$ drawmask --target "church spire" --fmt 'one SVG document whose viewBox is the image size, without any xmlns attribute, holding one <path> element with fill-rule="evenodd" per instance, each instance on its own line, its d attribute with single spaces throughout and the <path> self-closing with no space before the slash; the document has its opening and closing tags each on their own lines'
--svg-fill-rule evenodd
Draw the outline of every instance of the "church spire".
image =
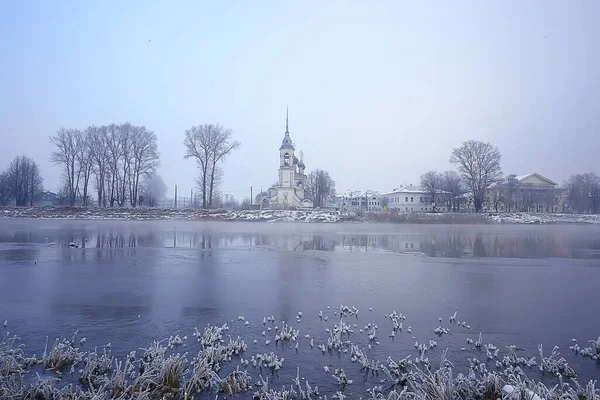
<svg viewBox="0 0 600 400">
<path fill-rule="evenodd" d="M 289 119 L 289 111 L 287 105 L 286 107 L 286 128 L 284 138 L 281 145 L 280 150 L 285 149 L 289 149 L 294 150 L 293 142 L 292 141 L 289 134 L 289 123 L 288 125 Z"/>
<path fill-rule="evenodd" d="M 286 104 L 286 129 L 285 133 L 288 134 L 289 134 L 288 123 L 288 107 Z"/>
</svg>

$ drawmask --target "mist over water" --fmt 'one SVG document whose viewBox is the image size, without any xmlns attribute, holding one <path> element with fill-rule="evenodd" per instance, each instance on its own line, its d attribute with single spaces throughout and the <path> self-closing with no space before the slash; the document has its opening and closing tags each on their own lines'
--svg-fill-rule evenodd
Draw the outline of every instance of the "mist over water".
<svg viewBox="0 0 600 400">
<path fill-rule="evenodd" d="M 477 225 L 473 226 L 359 224 L 342 225 L 228 223 L 216 222 L 79 222 L 45 222 L 15 221 L 5 223 L 0 230 L 0 243 L 5 247 L 15 244 L 45 245 L 53 242 L 60 248 L 74 241 L 81 248 L 109 249 L 114 248 L 197 248 L 206 249 L 252 247 L 294 251 L 381 252 L 403 253 L 431 257 L 460 258 L 553 258 L 600 259 L 600 232 L 594 226 L 516 226 L 512 225 L 494 226 Z M 30 246 L 29 252 L 41 251 L 40 247 Z"/>
</svg>

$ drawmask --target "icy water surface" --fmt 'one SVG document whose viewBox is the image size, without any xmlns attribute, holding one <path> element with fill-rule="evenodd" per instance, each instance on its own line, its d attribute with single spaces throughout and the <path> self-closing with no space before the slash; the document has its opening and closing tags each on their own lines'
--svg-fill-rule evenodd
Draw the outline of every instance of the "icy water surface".
<svg viewBox="0 0 600 400">
<path fill-rule="evenodd" d="M 325 393 L 334 392 L 335 382 L 322 366 L 343 367 L 357 382 L 346 390 L 352 394 L 366 396 L 365 389 L 379 380 L 371 376 L 366 383 L 347 353 L 322 354 L 317 345 L 325 342 L 334 323 L 339 320 L 335 307 L 341 304 L 359 309 L 359 316 L 346 319 L 347 324 L 356 324 L 351 341 L 366 349 L 369 342 L 367 335 L 358 331 L 370 322 L 379 325 L 377 341 L 368 352 L 369 358 L 383 362 L 389 355 L 397 360 L 410 354 L 418 356 L 413 343 L 434 340 L 439 344 L 427 354 L 437 364 L 442 350 L 449 347 L 448 357 L 463 373 L 467 368 L 467 357 L 486 358 L 465 341 L 483 332 L 484 343 L 494 343 L 504 355 L 506 345 L 515 344 L 528 356 L 536 356 L 539 343 L 548 353 L 555 344 L 582 380 L 600 377 L 600 368 L 591 359 L 573 355 L 568 349 L 574 336 L 583 344 L 600 336 L 600 228 L 584 226 L 455 226 L 421 225 L 214 223 L 47 221 L 0 221 L 0 320 L 8 320 L 7 331 L 22 338 L 28 353 L 42 355 L 46 337 L 70 336 L 76 329 L 87 341 L 83 348 L 111 344 L 113 355 L 121 356 L 171 335 L 189 336 L 179 351 L 198 352 L 192 333 L 195 327 L 229 322 L 231 336 L 241 335 L 248 344 L 245 359 L 254 354 L 273 351 L 286 358 L 283 368 L 274 380 L 274 387 L 289 385 L 297 370 Z M 274 342 L 275 328 L 283 319 L 300 331 L 299 349 L 264 344 L 267 339 Z M 403 330 L 391 339 L 392 323 L 384 316 L 395 311 L 404 314 Z M 469 323 L 471 330 L 448 323 L 448 317 L 457 311 L 457 319 Z M 439 337 L 432 331 L 441 324 L 452 332 Z M 263 317 L 273 315 L 279 322 L 263 326 Z M 329 320 L 318 318 L 320 309 Z M 78 248 L 67 247 L 68 242 L 79 244 Z M 259 374 L 250 366 L 249 370 L 255 378 Z M 304 316 L 296 323 L 298 311 Z M 249 324 L 237 319 L 243 315 Z"/>
</svg>

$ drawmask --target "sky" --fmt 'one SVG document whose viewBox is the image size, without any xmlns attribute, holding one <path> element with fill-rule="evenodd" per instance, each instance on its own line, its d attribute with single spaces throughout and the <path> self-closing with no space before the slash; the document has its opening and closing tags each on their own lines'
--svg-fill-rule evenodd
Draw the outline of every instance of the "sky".
<svg viewBox="0 0 600 400">
<path fill-rule="evenodd" d="M 87 126 L 127 122 L 143 125 L 157 134 L 161 161 L 159 173 L 171 189 L 177 184 L 180 194 L 189 193 L 198 174 L 193 160 L 184 160 L 183 132 L 195 124 L 218 123 L 232 130 L 241 147 L 225 161 L 222 191 L 241 199 L 276 182 L 280 147 L 285 132 L 285 111 L 289 105 L 289 131 L 298 152 L 303 150 L 307 171 L 318 168 L 328 171 L 335 181 L 338 193 L 362 190 L 387 192 L 404 184 L 418 184 L 420 175 L 429 170 L 449 170 L 449 154 L 465 140 L 485 140 L 500 148 L 504 174 L 536 172 L 562 184 L 572 173 L 600 172 L 600 16 L 600 2 L 594 1 L 339 1 L 103 1 L 0 1 L 0 171 L 17 155 L 27 155 L 39 162 L 46 189 L 57 190 L 61 185 L 61 170 L 51 164 L 49 139 L 61 127 L 83 129 Z"/>
</svg>

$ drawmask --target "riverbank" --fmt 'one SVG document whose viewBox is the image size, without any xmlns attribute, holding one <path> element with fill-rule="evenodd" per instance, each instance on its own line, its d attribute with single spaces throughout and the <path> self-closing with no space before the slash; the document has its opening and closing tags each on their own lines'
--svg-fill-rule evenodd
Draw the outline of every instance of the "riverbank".
<svg viewBox="0 0 600 400">
<path fill-rule="evenodd" d="M 173 335 L 120 357 L 113 355 L 110 343 L 93 347 L 86 344 L 87 339 L 76 334 L 50 342 L 47 336 L 44 352 L 40 358 L 25 352 L 17 336 L 10 336 L 0 343 L 0 397 L 8 399 L 137 399 L 141 400 L 165 398 L 184 400 L 205 394 L 223 398 L 227 396 L 265 400 L 310 399 L 317 400 L 355 398 L 385 399 L 392 400 L 475 398 L 492 399 L 574 399 L 599 400 L 600 394 L 594 380 L 578 382 L 576 372 L 560 354 L 555 346 L 550 352 L 539 345 L 537 357 L 523 354 L 516 345 L 507 346 L 505 350 L 483 339 L 482 333 L 469 332 L 471 325 L 457 320 L 456 310 L 445 327 L 439 326 L 433 330 L 440 342 L 443 335 L 452 335 L 451 330 L 466 335 L 466 342 L 459 352 L 446 348 L 440 351 L 436 340 L 415 342 L 413 352 L 400 359 L 389 356 L 383 360 L 374 358 L 380 342 L 411 334 L 410 325 L 403 332 L 404 315 L 395 311 L 386 317 L 388 324 L 380 335 L 377 324 L 370 323 L 358 331 L 358 308 L 340 305 L 319 313 L 318 319 L 327 326 L 329 310 L 334 312 L 326 340 L 300 334 L 300 325 L 304 318 L 299 311 L 295 323 L 270 316 L 251 321 L 242 316 L 221 325 L 206 325 L 203 331 L 196 328 L 188 335 Z M 600 342 L 599 338 L 586 347 L 580 346 L 574 338 L 569 350 L 581 361 L 599 362 Z M 322 372 L 299 367 L 290 363 L 288 347 L 297 353 L 308 353 L 315 363 L 322 364 Z M 454 363 L 447 358 L 449 349 L 457 359 L 460 353 L 469 352 L 468 370 L 458 373 Z M 261 326 L 262 336 L 238 335 L 244 331 L 251 332 L 250 324 Z M 296 372 L 294 379 L 284 379 L 285 370 Z M 10 326 L 4 321 L 4 331 Z"/>
<path fill-rule="evenodd" d="M 195 209 L 127 208 L 94 208 L 72 207 L 5 207 L 0 209 L 0 219 L 73 219 L 96 220 L 179 220 L 195 221 L 206 220 L 238 221 L 320 223 L 353 222 L 411 223 L 415 224 L 489 224 L 498 223 L 521 224 L 600 224 L 600 215 L 560 214 L 504 213 L 494 214 L 490 213 L 480 214 L 448 213 L 414 213 L 404 214 L 382 213 L 369 213 L 362 216 L 327 210 L 246 210 L 242 211 L 218 209 L 214 210 Z"/>
</svg>

